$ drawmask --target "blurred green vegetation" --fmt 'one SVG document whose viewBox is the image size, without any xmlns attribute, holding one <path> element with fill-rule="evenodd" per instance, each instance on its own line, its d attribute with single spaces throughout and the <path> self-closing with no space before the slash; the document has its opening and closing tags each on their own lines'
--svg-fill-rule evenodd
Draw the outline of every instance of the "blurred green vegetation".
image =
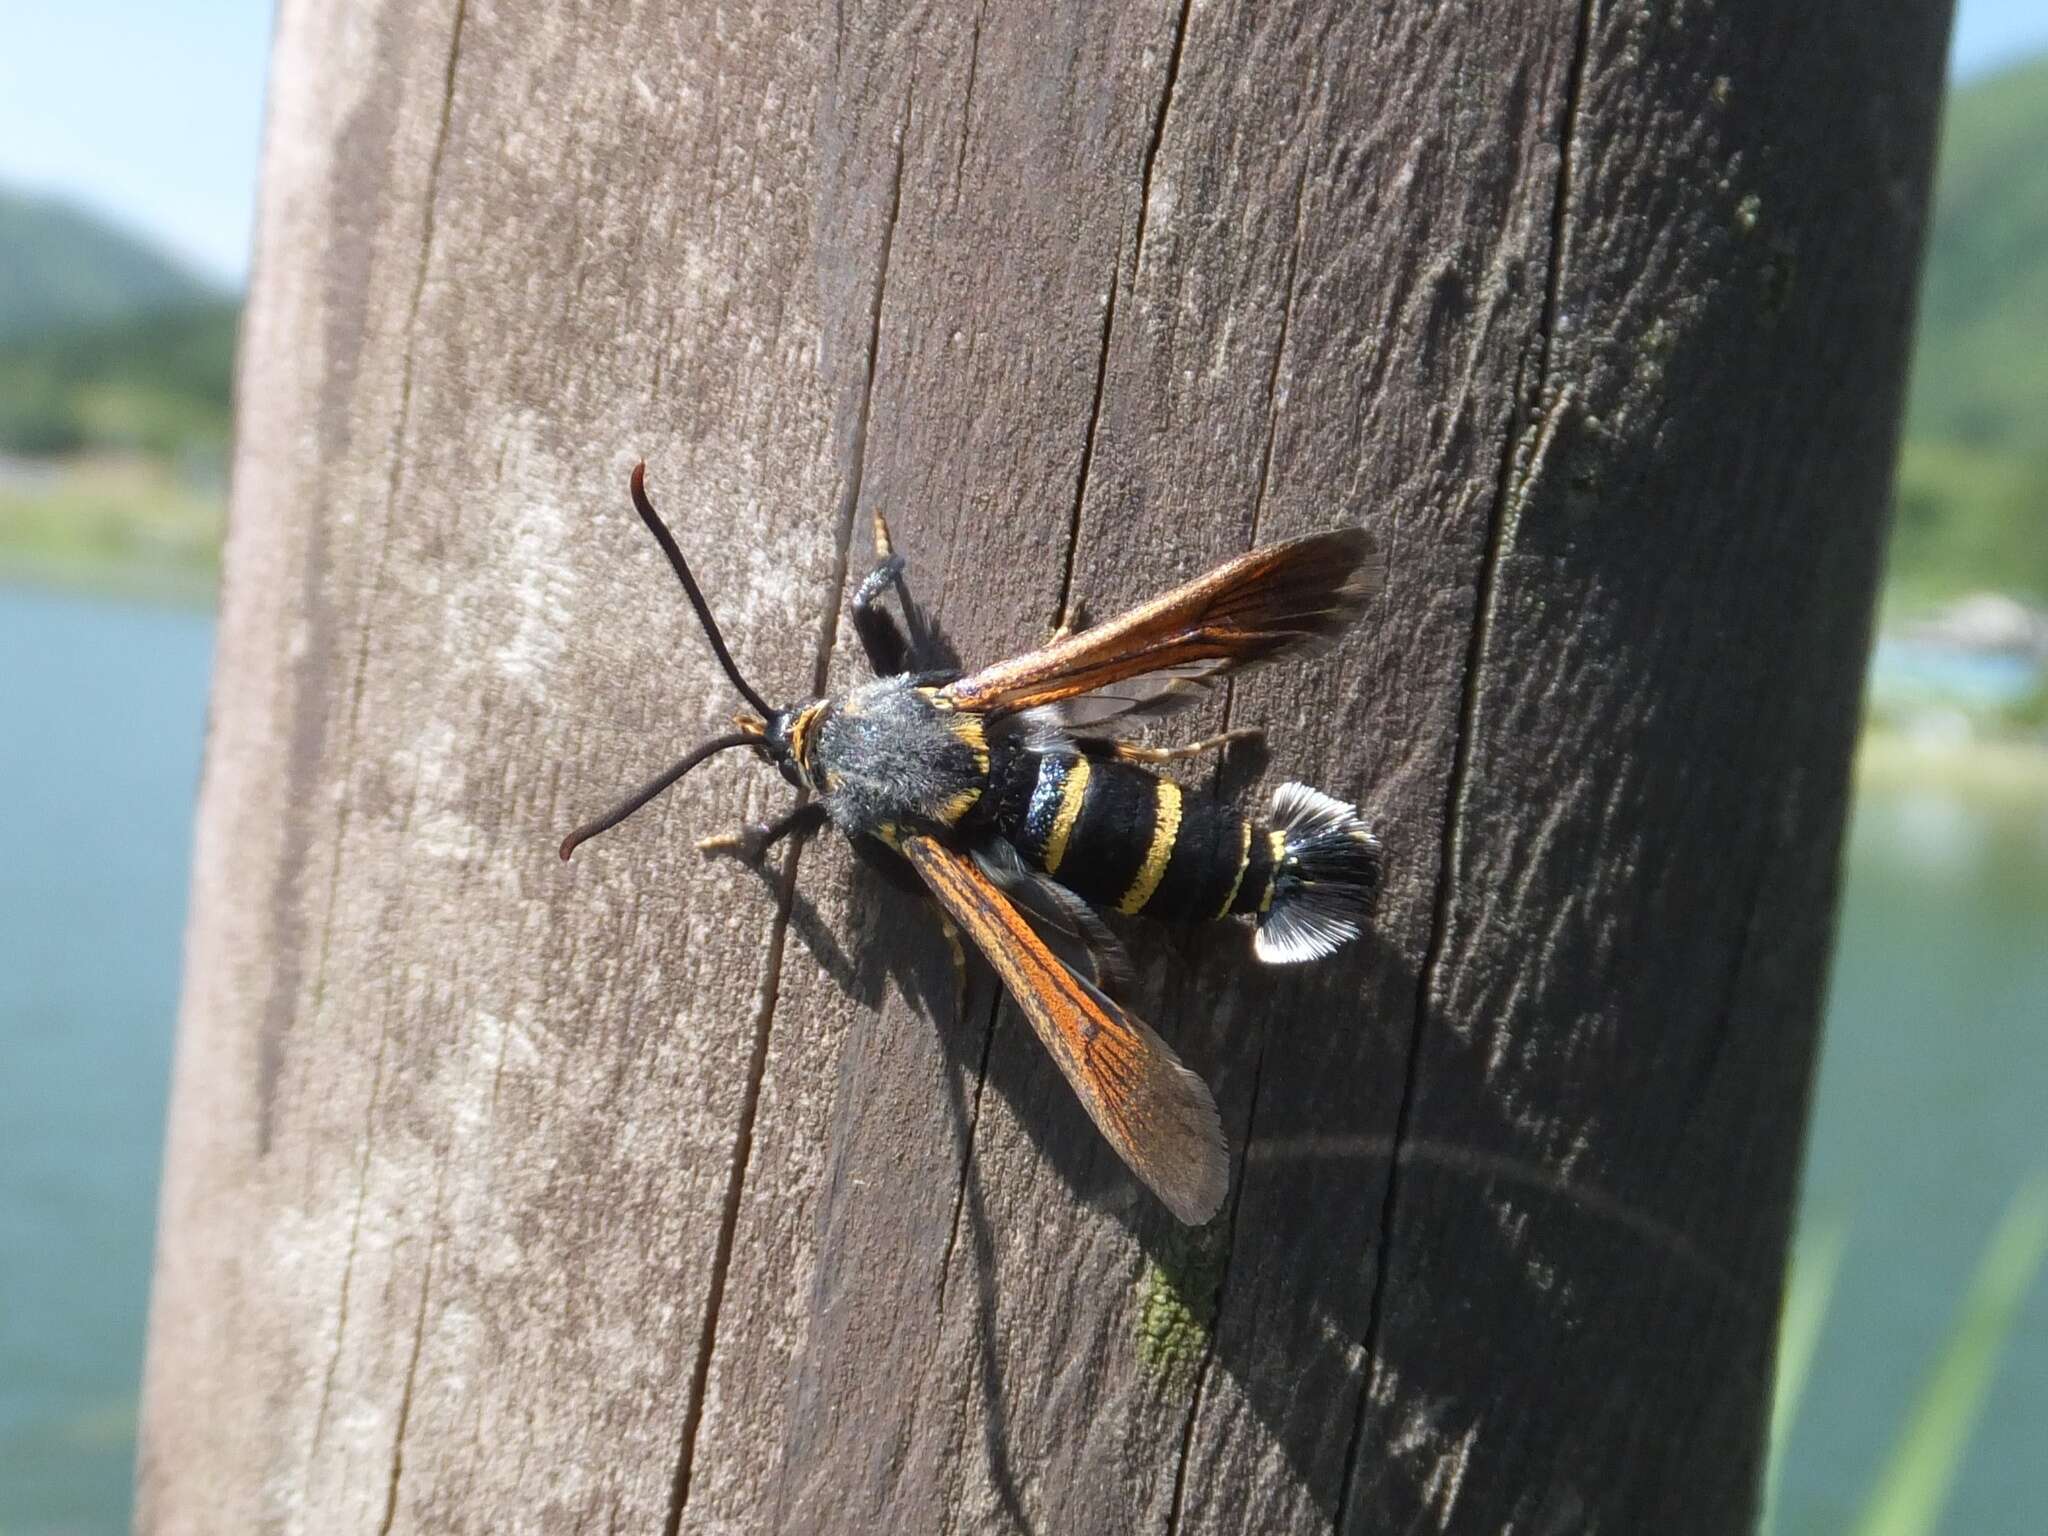
<svg viewBox="0 0 2048 1536">
<path fill-rule="evenodd" d="M 2048 601 L 2048 153 L 2048 56 L 1964 85 L 1950 95 L 1945 116 L 1910 387 L 1888 587 L 1893 608 L 1920 608 L 1973 589 L 1995 589 Z"/>
<path fill-rule="evenodd" d="M 197 600 L 211 591 L 224 521 L 232 374 L 240 300 L 214 290 L 139 241 L 62 202 L 0 193 L 0 266 L 10 279 L 0 290 L 0 577 Z"/>
<path fill-rule="evenodd" d="M 0 464 L 0 578 L 177 600 L 203 601 L 213 589 L 223 525 L 224 496 L 218 477 L 192 482 L 167 463 L 147 457 L 109 457 L 66 461 L 60 465 L 23 469 Z"/>
<path fill-rule="evenodd" d="M 1934 1536 L 2024 1300 L 2048 1259 L 2048 1175 L 2028 1182 L 2016 1193 L 1982 1253 L 1974 1277 L 1899 1434 L 1872 1481 L 1852 1536 Z M 1793 1256 L 1782 1310 L 1761 1530 L 1771 1536 L 1780 1528 L 1775 1507 L 1782 1460 L 1841 1268 L 1847 1230 L 1838 1222 L 1803 1233 Z"/>
<path fill-rule="evenodd" d="M 239 303 L 217 298 L 162 311 L 43 333 L 0 347 L 0 452 L 31 458 L 51 458 L 88 452 L 125 452 L 168 461 L 194 475 L 223 473 L 230 430 L 230 390 Z"/>
<path fill-rule="evenodd" d="M 1932 1536 L 1978 1421 L 2022 1304 L 2048 1255 L 2048 1180 L 2038 1180 L 2020 1189 L 1986 1247 L 1947 1338 L 1867 1499 L 1854 1536 Z"/>
</svg>

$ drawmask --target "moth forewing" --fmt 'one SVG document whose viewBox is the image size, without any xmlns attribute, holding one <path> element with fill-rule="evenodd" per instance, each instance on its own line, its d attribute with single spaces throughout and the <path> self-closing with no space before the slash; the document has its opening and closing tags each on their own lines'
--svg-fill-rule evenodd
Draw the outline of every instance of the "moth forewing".
<svg viewBox="0 0 2048 1536">
<path fill-rule="evenodd" d="M 1230 1155 L 1211 1091 L 1150 1028 L 1091 987 L 1058 958 L 972 858 L 927 836 L 912 836 L 898 845 L 940 904 L 971 938 L 994 968 L 1111 1146 L 1181 1222 L 1198 1226 L 1219 1211 L 1228 1189 Z"/>
<path fill-rule="evenodd" d="M 1118 690 L 1132 708 L 1141 708 L 1152 694 L 1196 684 L 1329 640 L 1355 621 L 1379 585 L 1374 540 L 1364 529 L 1352 527 L 1309 536 L 1252 551 L 1111 620 L 960 678 L 940 692 L 960 708 L 1000 714 L 1038 708 L 1145 677 L 1152 687 Z"/>
</svg>

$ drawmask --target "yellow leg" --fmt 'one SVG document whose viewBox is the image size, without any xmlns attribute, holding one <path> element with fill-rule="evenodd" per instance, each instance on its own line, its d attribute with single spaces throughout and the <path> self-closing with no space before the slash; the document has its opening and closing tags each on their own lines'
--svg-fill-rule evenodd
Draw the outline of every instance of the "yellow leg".
<svg viewBox="0 0 2048 1536">
<path fill-rule="evenodd" d="M 697 843 L 698 850 L 706 855 L 730 854 L 749 864 L 758 864 L 769 849 L 783 839 L 794 837 L 800 844 L 823 824 L 827 816 L 820 801 L 806 801 L 773 823 L 760 823 L 743 826 L 739 831 L 706 838 Z"/>
<path fill-rule="evenodd" d="M 955 998 L 954 1019 L 965 1020 L 969 981 L 966 956 L 960 931 L 948 914 L 934 904 L 934 910 L 948 947 L 955 978 Z"/>
<path fill-rule="evenodd" d="M 1077 632 L 1088 627 L 1088 619 L 1080 601 L 1076 599 L 1049 636 L 1047 643 L 1054 644 L 1067 639 Z"/>
<path fill-rule="evenodd" d="M 1160 763 L 1194 757 L 1206 751 L 1222 748 L 1234 742 L 1256 740 L 1264 736 L 1261 727 L 1235 729 L 1175 747 L 1152 747 L 1126 742 L 1118 743 L 1117 751 L 1119 756 L 1129 760 L 1152 763 Z"/>
</svg>

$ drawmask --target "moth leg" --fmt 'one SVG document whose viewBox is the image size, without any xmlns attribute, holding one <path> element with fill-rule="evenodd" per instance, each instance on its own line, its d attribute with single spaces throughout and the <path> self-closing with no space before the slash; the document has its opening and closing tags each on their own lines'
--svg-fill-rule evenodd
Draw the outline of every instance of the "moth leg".
<svg viewBox="0 0 2048 1536">
<path fill-rule="evenodd" d="M 969 979 L 966 955 L 960 930 L 943 908 L 934 899 L 930 904 L 939 924 L 942 935 L 947 942 L 955 983 L 954 1006 L 953 1015 L 956 1021 L 965 1019 L 968 999 Z"/>
<path fill-rule="evenodd" d="M 882 677 L 895 676 L 909 670 L 909 644 L 894 617 L 878 604 L 883 592 L 891 585 L 902 587 L 903 557 L 891 554 L 883 557 L 864 579 L 856 592 L 851 608 L 851 619 L 873 673 Z"/>
<path fill-rule="evenodd" d="M 1206 751 L 1223 748 L 1235 742 L 1259 740 L 1263 737 L 1263 728 L 1250 727 L 1231 730 L 1175 747 L 1152 747 L 1118 740 L 1114 745 L 1115 755 L 1127 760 L 1149 763 L 1161 763 L 1194 757 Z"/>
<path fill-rule="evenodd" d="M 1070 606 L 1065 614 L 1049 635 L 1048 644 L 1056 643 L 1070 637 L 1075 633 L 1088 627 L 1088 620 L 1081 601 L 1077 598 Z"/>
<path fill-rule="evenodd" d="M 874 673 L 884 677 L 928 668 L 935 659 L 930 636 L 904 579 L 908 561 L 896 552 L 883 515 L 878 508 L 873 517 L 876 563 L 857 589 L 852 606 L 852 620 Z M 903 612 L 904 626 L 878 604 L 883 594 L 893 586 Z"/>
<path fill-rule="evenodd" d="M 822 801 L 810 801 L 798 806 L 773 823 L 757 823 L 744 827 L 738 832 L 699 840 L 697 848 L 703 854 L 729 854 L 748 864 L 758 864 L 771 846 L 786 837 L 795 836 L 801 842 L 821 828 L 828 817 Z"/>
</svg>

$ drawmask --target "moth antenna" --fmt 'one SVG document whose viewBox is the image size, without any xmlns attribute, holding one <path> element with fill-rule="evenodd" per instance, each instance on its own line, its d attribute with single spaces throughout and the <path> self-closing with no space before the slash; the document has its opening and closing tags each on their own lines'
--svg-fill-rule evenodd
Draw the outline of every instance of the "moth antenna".
<svg viewBox="0 0 2048 1536">
<path fill-rule="evenodd" d="M 568 861 L 576 848 L 593 837 L 611 829 L 669 788 L 700 763 L 718 752 L 756 742 L 759 736 L 746 732 L 736 732 L 704 742 L 611 810 L 571 832 L 560 845 L 559 856 L 564 861 Z"/>
<path fill-rule="evenodd" d="M 764 720 L 775 712 L 740 674 L 730 654 L 707 603 L 689 569 L 677 543 L 653 507 L 644 487 L 645 465 L 643 461 L 632 470 L 630 485 L 632 499 L 638 513 L 663 550 L 681 582 L 722 668 L 740 693 Z"/>
</svg>

